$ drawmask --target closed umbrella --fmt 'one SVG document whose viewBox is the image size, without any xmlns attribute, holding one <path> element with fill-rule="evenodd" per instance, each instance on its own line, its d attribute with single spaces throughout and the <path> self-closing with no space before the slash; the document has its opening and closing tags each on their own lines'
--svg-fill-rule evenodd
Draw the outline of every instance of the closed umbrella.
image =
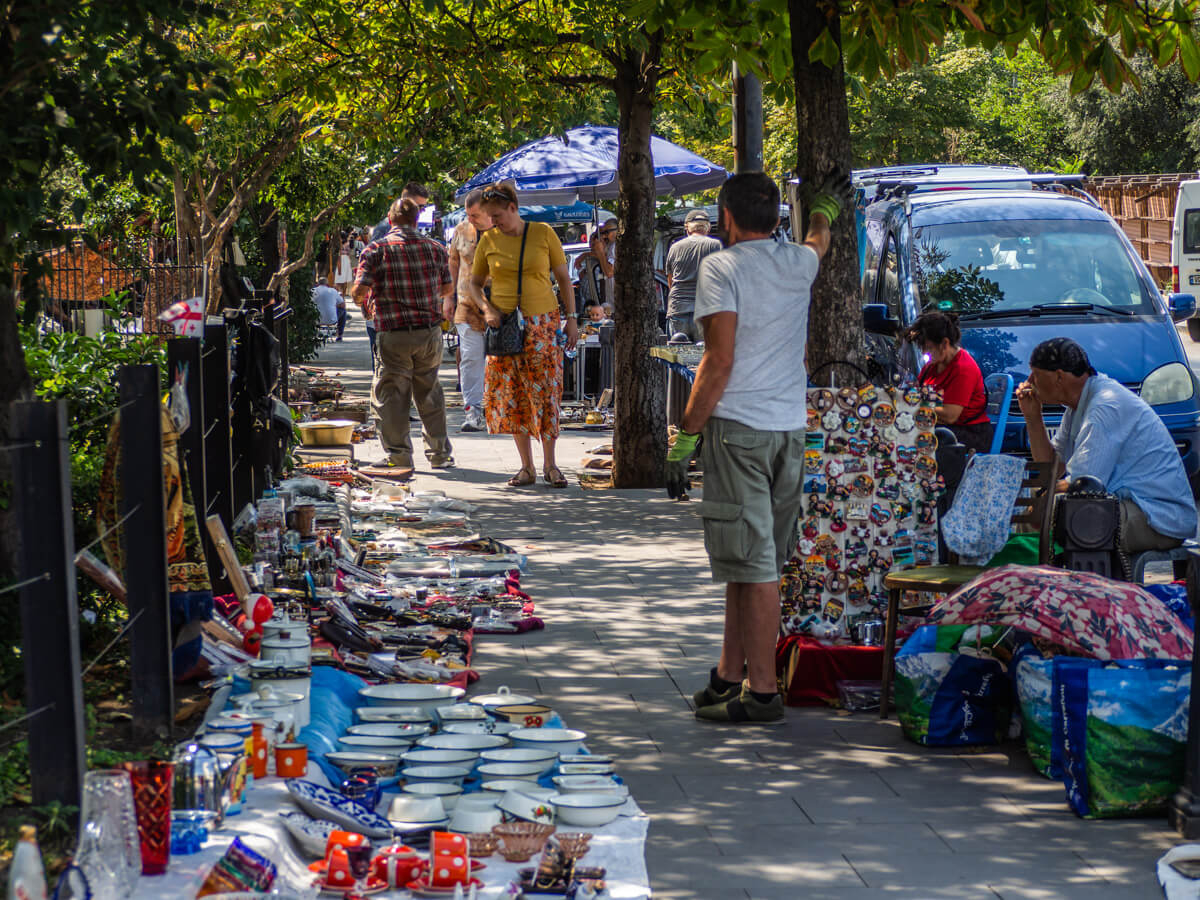
<svg viewBox="0 0 1200 900">
<path fill-rule="evenodd" d="M 590 199 L 615 199 L 618 195 L 618 137 L 616 128 L 588 125 L 568 130 L 563 136 L 551 135 L 522 146 L 502 156 L 463 185 L 455 196 L 460 199 L 471 190 L 499 181 L 513 181 L 523 203 L 534 204 L 571 204 L 581 195 Z M 728 177 L 725 169 L 677 145 L 658 137 L 651 137 L 656 195 L 682 195 L 719 187 Z"/>
<path fill-rule="evenodd" d="M 988 570 L 944 599 L 931 610 L 927 620 L 937 624 L 969 624 L 982 623 L 1011 626 L 1096 659 L 1192 659 L 1193 632 L 1169 610 L 1164 603 L 1135 584 L 1114 581 L 1095 574 L 1043 566 L 1010 565 Z"/>
</svg>

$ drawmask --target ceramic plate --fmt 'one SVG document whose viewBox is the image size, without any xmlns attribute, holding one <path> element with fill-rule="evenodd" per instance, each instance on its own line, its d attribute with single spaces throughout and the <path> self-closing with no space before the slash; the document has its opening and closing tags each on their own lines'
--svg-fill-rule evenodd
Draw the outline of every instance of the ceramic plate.
<svg viewBox="0 0 1200 900">
<path fill-rule="evenodd" d="M 310 856 L 323 857 L 329 834 L 338 827 L 331 821 L 312 818 L 300 812 L 281 813 L 284 824 L 303 852 Z"/>
<path fill-rule="evenodd" d="M 454 897 L 455 887 L 432 887 L 423 879 L 408 883 L 407 887 L 416 897 L 429 898 Z M 470 887 L 482 888 L 484 884 L 481 880 L 473 878 L 462 886 L 469 891 Z"/>
<path fill-rule="evenodd" d="M 315 783 L 298 779 L 287 779 L 285 784 L 293 799 L 307 812 L 315 818 L 331 821 L 347 830 L 356 831 L 372 838 L 391 838 L 393 829 L 385 818 L 335 791 Z"/>
</svg>

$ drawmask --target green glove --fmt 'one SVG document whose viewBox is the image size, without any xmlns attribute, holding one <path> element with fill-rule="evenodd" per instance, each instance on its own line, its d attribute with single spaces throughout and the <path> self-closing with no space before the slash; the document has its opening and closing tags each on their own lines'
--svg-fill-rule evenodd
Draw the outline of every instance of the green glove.
<svg viewBox="0 0 1200 900">
<path fill-rule="evenodd" d="M 688 475 L 689 465 L 698 445 L 701 436 L 680 430 L 677 434 L 674 446 L 668 451 L 665 468 L 665 477 L 668 496 L 672 499 L 683 499 L 690 486 Z"/>
<path fill-rule="evenodd" d="M 819 183 L 805 191 L 809 214 L 821 213 L 831 225 L 835 221 L 842 210 L 853 203 L 854 189 L 850 178 L 839 169 L 834 169 L 822 178 Z"/>
</svg>

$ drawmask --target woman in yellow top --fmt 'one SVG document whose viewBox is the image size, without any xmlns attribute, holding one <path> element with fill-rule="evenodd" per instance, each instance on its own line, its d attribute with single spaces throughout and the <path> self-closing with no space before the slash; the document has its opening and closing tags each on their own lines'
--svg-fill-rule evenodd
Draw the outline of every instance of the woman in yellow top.
<svg viewBox="0 0 1200 900">
<path fill-rule="evenodd" d="M 509 184 L 495 184 L 483 190 L 481 204 L 496 226 L 481 235 L 476 248 L 468 291 L 473 301 L 483 310 L 488 325 L 498 327 L 502 315 L 518 308 L 518 265 L 523 237 L 525 241 L 519 302 L 526 326 L 523 354 L 486 358 L 484 406 L 489 433 L 512 433 L 521 459 L 521 469 L 507 482 L 511 486 L 532 485 L 536 480 L 531 441 L 535 437 L 542 443 L 544 480 L 553 487 L 564 488 L 568 483 L 556 463 L 555 452 L 561 404 L 563 350 L 555 338 L 560 325 L 559 301 L 550 282 L 553 273 L 567 318 L 564 327 L 567 348 L 574 348 L 578 337 L 574 293 L 565 256 L 558 238 L 548 224 L 523 222 L 519 214 L 517 193 Z M 491 300 L 486 299 L 481 288 L 491 276 Z"/>
</svg>

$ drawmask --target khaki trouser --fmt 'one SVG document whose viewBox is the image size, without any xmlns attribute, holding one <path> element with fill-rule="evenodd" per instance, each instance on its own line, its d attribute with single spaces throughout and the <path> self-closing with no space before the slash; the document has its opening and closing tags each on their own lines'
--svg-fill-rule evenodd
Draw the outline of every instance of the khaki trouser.
<svg viewBox="0 0 1200 900">
<path fill-rule="evenodd" d="M 1128 553 L 1136 553 L 1149 550 L 1163 551 L 1173 549 L 1182 545 L 1183 539 L 1169 537 L 1158 532 L 1150 525 L 1143 511 L 1132 499 L 1124 498 L 1120 500 L 1120 537 L 1121 549 Z"/>
<path fill-rule="evenodd" d="M 397 330 L 377 332 L 378 364 L 372 388 L 372 408 L 379 421 L 379 439 L 392 464 L 412 468 L 412 444 L 410 436 L 410 396 L 414 399 L 423 424 L 423 436 L 426 458 L 436 466 L 450 458 L 452 448 L 447 436 L 444 394 L 437 375 L 442 356 L 442 333 L 440 328 L 432 326 L 427 329 L 411 331 Z"/>
</svg>

